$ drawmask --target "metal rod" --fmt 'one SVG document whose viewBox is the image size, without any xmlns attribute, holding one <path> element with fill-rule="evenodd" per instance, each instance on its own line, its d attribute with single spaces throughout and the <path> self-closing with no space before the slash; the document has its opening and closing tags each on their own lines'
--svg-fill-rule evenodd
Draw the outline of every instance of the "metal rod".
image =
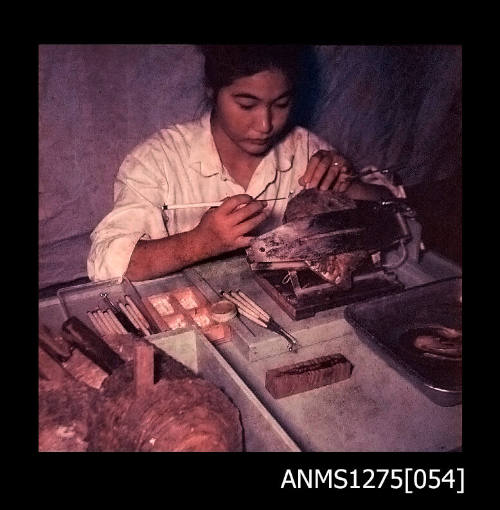
<svg viewBox="0 0 500 510">
<path fill-rule="evenodd" d="M 163 205 L 163 210 L 167 210 L 182 209 L 190 208 L 213 207 L 217 207 L 223 204 L 223 201 L 218 201 L 216 202 L 205 202 L 197 203 L 181 204 Z M 279 198 L 260 200 L 254 200 L 257 202 L 266 201 L 264 202 L 283 200 L 287 200 L 289 197 L 279 197 Z"/>
<path fill-rule="evenodd" d="M 106 303 L 115 313 L 119 311 L 117 309 L 115 306 L 111 301 L 107 293 L 101 292 L 100 295 Z"/>
<path fill-rule="evenodd" d="M 297 350 L 299 345 L 296 339 L 290 334 L 285 330 L 283 328 L 279 327 L 279 329 L 278 333 L 284 337 L 286 338 L 289 343 L 289 351 L 293 352 L 297 352 Z"/>
<path fill-rule="evenodd" d="M 387 167 L 389 168 L 381 169 L 371 169 L 359 172 L 359 173 L 351 175 L 349 178 L 352 180 L 356 179 L 363 176 L 370 175 L 376 173 L 385 174 L 390 173 L 393 171 L 392 167 Z"/>
</svg>

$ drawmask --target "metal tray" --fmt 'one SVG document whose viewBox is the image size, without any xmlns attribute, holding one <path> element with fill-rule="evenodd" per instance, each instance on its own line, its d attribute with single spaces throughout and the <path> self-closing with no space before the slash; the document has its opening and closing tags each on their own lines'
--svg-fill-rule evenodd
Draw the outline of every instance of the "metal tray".
<svg viewBox="0 0 500 510">
<path fill-rule="evenodd" d="M 162 332 L 148 336 L 148 340 L 207 380 L 219 387 L 239 409 L 244 433 L 245 452 L 297 452 L 301 450 L 264 406 L 261 402 L 200 330 L 195 327 Z M 39 321 L 58 331 L 64 320 L 73 315 L 78 317 L 91 328 L 91 324 L 86 315 L 86 310 L 96 306 L 100 292 L 108 292 L 112 300 L 122 298 L 125 294 L 130 295 L 139 306 L 141 296 L 178 288 L 192 282 L 184 277 L 177 276 L 161 282 L 145 282 L 137 289 L 127 280 L 120 281 L 116 279 L 103 282 L 86 284 L 62 289 L 58 292 L 58 297 L 39 301 Z"/>
<path fill-rule="evenodd" d="M 422 356 L 412 351 L 402 339 L 406 331 L 430 324 L 438 324 L 450 328 L 462 329 L 462 278 L 458 277 L 427 284 L 395 294 L 360 303 L 349 305 L 344 310 L 345 319 L 353 326 L 360 339 L 364 341 L 386 360 L 390 365 L 411 382 L 429 398 L 439 406 L 453 406 L 462 402 L 462 359 L 448 360 Z"/>
<path fill-rule="evenodd" d="M 155 322 L 151 317 L 149 313 L 142 303 L 139 294 L 132 283 L 127 278 L 121 279 L 117 278 L 100 282 L 93 282 L 75 286 L 58 289 L 57 296 L 61 304 L 65 319 L 74 316 L 79 319 L 90 328 L 94 331 L 94 327 L 87 315 L 87 311 L 95 310 L 103 302 L 100 293 L 105 292 L 114 304 L 119 300 L 124 301 L 124 296 L 129 295 L 151 326 L 153 334 L 161 331 L 156 327 Z"/>
</svg>

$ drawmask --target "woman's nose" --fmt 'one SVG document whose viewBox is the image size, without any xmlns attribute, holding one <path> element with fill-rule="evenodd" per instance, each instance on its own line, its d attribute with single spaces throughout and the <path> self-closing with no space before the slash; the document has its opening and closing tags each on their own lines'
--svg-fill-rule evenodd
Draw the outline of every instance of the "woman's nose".
<svg viewBox="0 0 500 510">
<path fill-rule="evenodd" d="M 270 109 L 265 109 L 259 112 L 259 116 L 257 120 L 257 128 L 259 132 L 266 134 L 271 132 L 273 128 L 273 124 L 272 113 Z"/>
</svg>

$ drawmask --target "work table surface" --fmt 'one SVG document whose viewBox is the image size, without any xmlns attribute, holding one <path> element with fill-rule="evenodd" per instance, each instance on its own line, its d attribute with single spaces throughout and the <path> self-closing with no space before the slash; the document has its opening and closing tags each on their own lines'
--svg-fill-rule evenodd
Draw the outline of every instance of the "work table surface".
<svg viewBox="0 0 500 510">
<path fill-rule="evenodd" d="M 303 451 L 364 451 L 387 452 L 448 451 L 460 449 L 462 442 L 462 406 L 443 407 L 436 404 L 393 368 L 368 345 L 362 341 L 343 316 L 344 307 L 321 312 L 310 318 L 294 321 L 258 286 L 244 260 L 236 258 L 222 263 L 213 263 L 197 266 L 190 274 L 194 280 L 193 271 L 216 291 L 220 289 L 241 289 L 253 298 L 287 330 L 296 337 L 301 347 L 297 353 L 288 353 L 285 339 L 242 318 L 245 328 L 237 331 L 245 337 L 244 348 L 236 342 L 224 343 L 217 347 L 219 351 L 279 422 Z M 350 379 L 279 399 L 274 399 L 265 387 L 265 374 L 267 370 L 334 353 L 342 353 L 354 366 Z M 453 271 L 444 264 L 437 272 L 450 270 L 449 277 Z M 435 266 L 426 261 L 428 267 Z"/>
<path fill-rule="evenodd" d="M 460 449 L 462 444 L 462 405 L 443 407 L 433 402 L 382 358 L 379 354 L 360 338 L 344 317 L 344 307 L 323 311 L 310 318 L 294 321 L 261 289 L 243 257 L 237 256 L 219 261 L 210 261 L 183 271 L 184 275 L 200 289 L 211 302 L 217 300 L 219 291 L 241 289 L 268 311 L 284 328 L 296 337 L 301 347 L 297 353 L 288 352 L 286 339 L 252 323 L 243 317 L 231 319 L 230 324 L 236 334 L 233 340 L 216 346 L 218 351 L 290 436 L 303 451 L 328 452 L 422 452 L 427 451 L 440 452 Z M 350 378 L 336 383 L 275 400 L 265 387 L 265 375 L 267 370 L 334 353 L 341 353 L 353 364 L 353 370 Z M 445 262 L 439 268 L 431 259 L 422 264 L 425 274 L 419 269 L 412 269 L 401 279 L 418 279 L 432 281 L 438 273 L 444 277 L 454 276 L 454 268 Z M 160 279 L 136 283 L 136 288 L 141 295 L 150 295 L 149 289 L 168 288 L 169 276 Z M 40 308 L 54 306 L 58 298 L 40 300 Z M 62 316 L 53 317 L 56 322 L 63 320 Z"/>
</svg>

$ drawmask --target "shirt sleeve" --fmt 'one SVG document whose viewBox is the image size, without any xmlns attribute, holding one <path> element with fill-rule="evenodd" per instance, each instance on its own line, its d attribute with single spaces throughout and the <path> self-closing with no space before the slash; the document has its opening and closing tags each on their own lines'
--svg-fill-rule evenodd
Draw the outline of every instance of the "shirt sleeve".
<svg viewBox="0 0 500 510">
<path fill-rule="evenodd" d="M 162 207 L 168 188 L 162 163 L 153 149 L 149 150 L 142 149 L 129 155 L 120 167 L 114 186 L 114 206 L 112 211 L 102 220 L 91 234 L 91 247 L 87 262 L 87 269 L 90 280 L 97 281 L 123 277 L 127 270 L 133 250 L 140 239 L 156 239 L 165 237 L 167 233 L 162 216 Z"/>
</svg>

